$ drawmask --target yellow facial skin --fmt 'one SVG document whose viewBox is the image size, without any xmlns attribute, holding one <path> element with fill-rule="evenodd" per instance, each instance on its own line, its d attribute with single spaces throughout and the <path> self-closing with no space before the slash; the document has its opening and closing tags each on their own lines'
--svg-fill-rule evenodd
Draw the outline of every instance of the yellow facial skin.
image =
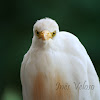
<svg viewBox="0 0 100 100">
<path fill-rule="evenodd" d="M 36 31 L 36 35 L 40 38 L 38 39 L 47 40 L 52 39 L 56 34 L 56 32 L 51 32 L 47 30 L 44 30 L 40 32 Z"/>
</svg>

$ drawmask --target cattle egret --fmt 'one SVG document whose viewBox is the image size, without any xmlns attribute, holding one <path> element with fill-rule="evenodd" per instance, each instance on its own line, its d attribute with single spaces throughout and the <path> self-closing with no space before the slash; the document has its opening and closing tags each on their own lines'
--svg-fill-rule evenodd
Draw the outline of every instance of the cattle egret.
<svg viewBox="0 0 100 100">
<path fill-rule="evenodd" d="M 57 23 L 53 20 L 49 18 L 45 18 L 39 20 L 34 24 L 33 31 L 34 34 L 30 48 L 23 58 L 23 61 L 21 67 L 21 79 L 23 95 L 23 100 L 100 100 L 100 86 L 98 77 L 94 67 L 84 47 L 76 36 L 68 32 L 63 31 L 59 31 L 59 27 Z"/>
</svg>

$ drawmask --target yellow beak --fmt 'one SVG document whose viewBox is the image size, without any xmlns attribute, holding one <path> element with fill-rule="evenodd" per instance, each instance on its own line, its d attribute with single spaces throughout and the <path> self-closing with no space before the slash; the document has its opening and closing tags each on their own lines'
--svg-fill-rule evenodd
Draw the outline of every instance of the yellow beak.
<svg viewBox="0 0 100 100">
<path fill-rule="evenodd" d="M 39 32 L 39 36 L 38 34 L 39 40 L 41 38 L 43 40 L 50 40 L 48 39 L 52 38 L 52 33 L 47 30 L 46 30 Z"/>
</svg>

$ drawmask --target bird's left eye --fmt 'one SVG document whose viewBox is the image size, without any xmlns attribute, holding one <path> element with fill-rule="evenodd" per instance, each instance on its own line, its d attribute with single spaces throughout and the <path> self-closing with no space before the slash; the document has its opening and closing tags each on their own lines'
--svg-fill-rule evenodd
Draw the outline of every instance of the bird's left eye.
<svg viewBox="0 0 100 100">
<path fill-rule="evenodd" d="M 53 38 L 56 34 L 56 31 L 55 30 L 52 34 Z"/>
<path fill-rule="evenodd" d="M 55 35 L 55 33 L 52 34 Z"/>
</svg>

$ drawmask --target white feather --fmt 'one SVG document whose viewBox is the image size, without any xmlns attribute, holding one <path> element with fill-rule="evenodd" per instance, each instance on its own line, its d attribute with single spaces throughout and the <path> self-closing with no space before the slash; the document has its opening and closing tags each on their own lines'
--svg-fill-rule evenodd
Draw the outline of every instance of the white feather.
<svg viewBox="0 0 100 100">
<path fill-rule="evenodd" d="M 100 91 L 100 87 L 98 77 L 95 70 L 93 65 L 85 49 L 76 36 L 75 36 L 70 33 L 66 32 L 59 32 L 58 26 L 56 22 L 53 20 L 48 18 L 37 21 L 36 24 L 34 26 L 34 36 L 32 42 L 32 44 L 29 50 L 25 55 L 22 63 L 21 70 L 21 80 L 23 92 L 23 100 L 69 100 L 100 100 L 100 94 L 99 96 Z M 43 73 L 44 77 L 43 76 L 45 83 L 45 88 L 41 91 L 43 92 L 41 97 L 38 96 L 40 96 L 39 94 L 35 95 L 33 94 L 35 78 L 36 76 L 39 72 Z M 56 92 L 57 84 L 56 77 L 58 73 L 60 77 L 63 82 L 62 81 L 62 85 L 65 86 L 66 83 L 70 85 L 70 93 L 70 97 L 67 96 L 68 94 L 67 90 L 63 89 L 63 97 L 61 94 L 61 97 L 57 98 L 58 97 L 54 97 Z M 43 30 L 46 29 L 52 32 L 56 30 L 57 34 L 56 34 L 55 38 L 47 40 L 48 41 L 42 41 L 40 38 L 39 40 L 35 34 L 35 30 L 41 31 Z M 88 86 L 92 86 L 91 85 L 95 86 L 93 90 L 91 89 L 88 90 L 84 89 L 76 88 L 76 86 L 83 84 L 82 85 L 84 84 Z M 37 92 L 40 92 L 38 89 Z M 65 91 L 66 95 L 64 93 Z"/>
</svg>

